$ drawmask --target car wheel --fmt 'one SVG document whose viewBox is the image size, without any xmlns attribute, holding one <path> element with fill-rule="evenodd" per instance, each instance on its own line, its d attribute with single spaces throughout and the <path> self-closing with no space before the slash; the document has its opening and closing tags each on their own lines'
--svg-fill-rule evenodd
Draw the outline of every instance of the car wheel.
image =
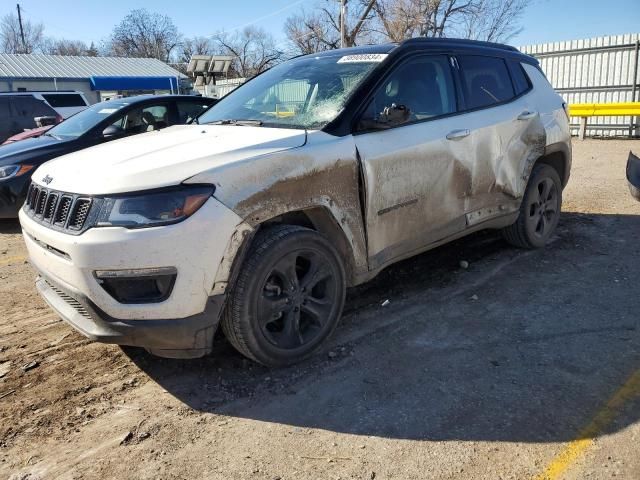
<svg viewBox="0 0 640 480">
<path fill-rule="evenodd" d="M 335 329 L 343 308 L 345 296 L 345 274 L 341 257 L 330 242 L 317 232 L 303 227 L 285 225 L 267 228 L 257 234 L 247 255 L 229 299 L 222 321 L 222 328 L 227 338 L 240 353 L 266 366 L 277 367 L 295 363 L 309 356 Z"/>
<path fill-rule="evenodd" d="M 503 236 L 509 243 L 522 248 L 541 248 L 546 244 L 556 228 L 560 217 L 562 198 L 562 185 L 557 171 L 551 166 L 544 164 L 539 164 L 533 168 L 521 205 L 518 218 L 516 222 L 502 230 Z"/>
</svg>

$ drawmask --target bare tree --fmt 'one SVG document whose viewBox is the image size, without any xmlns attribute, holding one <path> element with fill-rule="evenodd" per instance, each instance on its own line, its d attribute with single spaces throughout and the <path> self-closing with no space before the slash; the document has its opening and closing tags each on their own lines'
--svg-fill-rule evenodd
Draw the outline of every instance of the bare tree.
<svg viewBox="0 0 640 480">
<path fill-rule="evenodd" d="M 95 45 L 93 41 L 92 41 L 89 47 L 86 52 L 86 56 L 92 57 L 96 57 L 99 56 L 99 51 L 97 47 Z"/>
<path fill-rule="evenodd" d="M 181 37 L 175 25 L 168 16 L 150 12 L 145 9 L 137 9 L 130 12 L 114 29 L 107 46 L 108 54 L 118 56 L 156 58 L 168 62 L 173 50 L 179 45 Z"/>
<path fill-rule="evenodd" d="M 317 12 L 308 13 L 303 12 L 300 14 L 296 14 L 288 18 L 285 22 L 284 30 L 292 51 L 292 55 L 303 54 L 307 54 L 339 48 L 340 44 L 340 38 L 339 33 L 326 22 L 321 14 Z"/>
<path fill-rule="evenodd" d="M 43 44 L 44 38 L 43 34 L 44 30 L 44 26 L 40 23 L 33 23 L 27 20 L 23 20 L 24 42 L 22 41 L 18 17 L 15 14 L 11 13 L 4 16 L 0 22 L 0 45 L 4 53 L 21 54 L 29 54 L 40 50 Z"/>
<path fill-rule="evenodd" d="M 511 39 L 522 31 L 519 21 L 523 12 L 530 2 L 529 0 L 476 0 L 474 8 L 471 14 L 465 17 L 461 33 L 466 38 L 498 42 L 505 42 Z"/>
<path fill-rule="evenodd" d="M 302 54 L 315 51 L 339 48 L 341 43 L 341 12 L 340 5 L 334 0 L 320 0 L 313 11 L 306 11 L 289 17 L 285 23 L 285 34 L 294 52 Z M 371 30 L 367 27 L 375 16 L 374 7 L 376 0 L 350 0 L 348 3 L 349 9 L 344 21 L 345 25 L 345 46 L 350 47 L 371 39 Z"/>
<path fill-rule="evenodd" d="M 42 49 L 43 53 L 52 55 L 73 56 L 88 56 L 89 48 L 83 41 L 59 39 L 60 40 L 52 39 L 46 39 Z"/>
<path fill-rule="evenodd" d="M 349 0 L 351 11 L 346 21 L 347 27 L 347 45 L 352 46 L 360 43 L 386 41 L 399 42 L 416 36 L 437 37 L 458 37 L 492 41 L 507 41 L 522 30 L 519 23 L 523 10 L 529 5 L 531 0 L 376 0 L 372 2 L 368 0 Z M 302 53 L 337 48 L 340 43 L 340 19 L 339 8 L 335 1 L 325 0 L 320 2 L 315 10 L 289 17 L 285 25 L 285 33 L 295 52 Z"/>
<path fill-rule="evenodd" d="M 419 0 L 379 0 L 375 2 L 374 9 L 376 14 L 375 25 L 371 28 L 381 34 L 389 40 L 393 42 L 399 42 L 422 34 L 427 3 Z"/>
<path fill-rule="evenodd" d="M 277 48 L 272 35 L 259 28 L 249 26 L 240 31 L 233 34 L 222 32 L 217 33 L 213 38 L 214 44 L 219 53 L 231 55 L 235 57 L 234 61 L 231 68 L 235 74 L 241 77 L 252 77 L 266 70 L 281 61 L 283 56 L 283 52 Z"/>
<path fill-rule="evenodd" d="M 214 53 L 214 47 L 210 38 L 197 36 L 192 38 L 185 38 L 181 43 L 178 50 L 178 61 L 182 63 L 188 63 L 193 55 L 210 55 Z"/>
</svg>

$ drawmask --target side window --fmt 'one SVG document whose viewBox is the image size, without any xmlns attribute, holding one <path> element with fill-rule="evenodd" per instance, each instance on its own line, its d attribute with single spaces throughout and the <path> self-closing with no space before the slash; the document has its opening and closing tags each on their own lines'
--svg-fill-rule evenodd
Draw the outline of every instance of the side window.
<svg viewBox="0 0 640 480">
<path fill-rule="evenodd" d="M 448 57 L 444 55 L 414 57 L 396 68 L 377 91 L 367 107 L 360 124 L 360 129 L 383 128 L 385 123 L 393 124 L 413 122 L 456 112 L 456 100 L 454 83 Z M 398 122 L 399 115 L 403 117 L 402 121 Z"/>
<path fill-rule="evenodd" d="M 51 108 L 43 101 L 30 96 L 24 95 L 26 96 L 18 96 L 10 97 L 10 100 L 15 117 L 13 118 L 20 123 L 20 128 L 34 128 L 36 125 L 35 118 L 40 117 L 48 117 L 55 118 L 57 115 L 56 111 Z"/>
<path fill-rule="evenodd" d="M 520 62 L 512 60 L 510 60 L 509 65 L 514 86 L 516 95 L 519 95 L 528 90 L 531 86 L 530 81 L 525 72 Z"/>
<path fill-rule="evenodd" d="M 42 96 L 51 106 L 55 108 L 64 107 L 83 107 L 87 105 L 82 96 L 77 94 L 43 94 Z"/>
<path fill-rule="evenodd" d="M 168 109 L 166 105 L 155 105 L 142 108 L 133 109 L 115 121 L 112 125 L 122 129 L 127 135 L 131 135 L 160 129 L 168 126 Z"/>
<path fill-rule="evenodd" d="M 179 101 L 176 103 L 178 114 L 178 124 L 184 124 L 189 123 L 207 109 L 210 105 L 203 102 L 191 102 Z"/>
<path fill-rule="evenodd" d="M 471 109 L 489 106 L 509 100 L 515 96 L 513 87 L 505 61 L 499 58 L 469 55 L 463 55 L 457 57 L 461 72 L 463 88 L 467 108 Z"/>
</svg>

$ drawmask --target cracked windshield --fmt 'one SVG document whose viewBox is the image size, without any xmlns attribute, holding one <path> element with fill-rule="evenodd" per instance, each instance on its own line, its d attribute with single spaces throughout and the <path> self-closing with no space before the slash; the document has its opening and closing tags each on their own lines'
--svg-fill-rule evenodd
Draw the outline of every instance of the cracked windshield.
<svg viewBox="0 0 640 480">
<path fill-rule="evenodd" d="M 280 65 L 264 73 L 220 101 L 216 108 L 205 113 L 198 120 L 199 124 L 214 123 L 230 123 L 252 121 L 268 126 L 291 128 L 305 128 L 310 129 L 321 128 L 336 118 L 342 109 L 346 100 L 359 84 L 382 59 L 380 55 L 366 56 L 362 55 L 342 56 L 337 55 L 306 58 Z"/>
</svg>

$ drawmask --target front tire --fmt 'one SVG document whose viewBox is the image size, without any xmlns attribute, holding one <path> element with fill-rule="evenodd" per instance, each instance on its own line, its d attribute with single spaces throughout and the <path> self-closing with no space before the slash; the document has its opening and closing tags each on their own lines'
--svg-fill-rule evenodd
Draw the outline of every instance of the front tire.
<svg viewBox="0 0 640 480">
<path fill-rule="evenodd" d="M 330 242 L 317 232 L 303 227 L 285 225 L 266 228 L 258 233 L 251 246 L 231 294 L 222 321 L 223 331 L 230 342 L 240 353 L 266 366 L 277 367 L 288 365 L 298 362 L 312 354 L 337 326 L 344 304 L 346 285 L 342 259 Z"/>
<path fill-rule="evenodd" d="M 562 185 L 557 171 L 551 166 L 544 164 L 538 164 L 533 169 L 521 204 L 518 218 L 515 223 L 502 230 L 503 237 L 514 246 L 531 249 L 544 247 L 557 227 L 561 211 L 562 199 Z"/>
</svg>

